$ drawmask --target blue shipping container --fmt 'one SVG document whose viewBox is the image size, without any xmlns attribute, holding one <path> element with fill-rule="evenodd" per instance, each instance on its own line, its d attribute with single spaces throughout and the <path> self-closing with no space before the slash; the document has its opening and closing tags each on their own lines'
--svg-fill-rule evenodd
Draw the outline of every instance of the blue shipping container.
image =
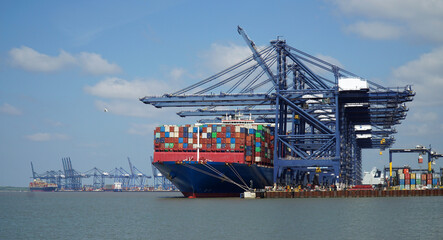
<svg viewBox="0 0 443 240">
<path fill-rule="evenodd" d="M 231 142 L 231 144 L 235 144 L 235 138 L 231 138 L 230 144 Z"/>
<path fill-rule="evenodd" d="M 231 133 L 229 132 L 226 133 L 226 138 L 231 138 Z"/>
<path fill-rule="evenodd" d="M 221 138 L 217 138 L 217 140 L 216 140 L 218 144 L 221 144 Z"/>
<path fill-rule="evenodd" d="M 160 128 L 161 132 L 165 132 L 165 127 L 164 126 Z"/>
<path fill-rule="evenodd" d="M 179 143 L 183 143 L 183 138 L 179 138 Z"/>
<path fill-rule="evenodd" d="M 165 132 L 165 137 L 168 138 L 169 138 L 170 133 L 169 132 Z"/>
</svg>

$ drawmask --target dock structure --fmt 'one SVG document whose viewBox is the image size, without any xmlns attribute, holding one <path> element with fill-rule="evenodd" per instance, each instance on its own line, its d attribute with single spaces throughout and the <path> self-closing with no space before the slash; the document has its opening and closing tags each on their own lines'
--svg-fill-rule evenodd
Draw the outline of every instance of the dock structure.
<svg viewBox="0 0 443 240">
<path fill-rule="evenodd" d="M 202 118 L 200 123 L 221 121 L 222 117 L 234 117 L 239 114 L 250 116 L 257 122 L 270 123 L 274 125 L 273 138 L 273 151 L 274 183 L 278 185 L 304 185 L 308 182 L 317 182 L 324 185 L 341 184 L 348 186 L 362 184 L 362 149 L 378 149 L 383 150 L 391 147 L 394 142 L 395 126 L 405 119 L 407 110 L 406 103 L 412 101 L 415 94 L 410 86 L 390 88 L 382 86 L 326 61 L 288 45 L 284 39 L 271 40 L 269 46 L 259 47 L 250 39 L 242 28 L 238 27 L 238 32 L 252 52 L 251 56 L 224 70 L 183 89 L 160 96 L 147 96 L 140 99 L 143 103 L 152 105 L 158 108 L 169 107 L 178 107 L 183 109 L 176 114 L 182 117 L 197 116 Z"/>
<path fill-rule="evenodd" d="M 438 189 L 416 190 L 359 190 L 325 191 L 300 191 L 296 192 L 292 191 L 277 191 L 257 192 L 256 195 L 257 198 L 350 198 L 373 197 L 410 197 L 443 196 L 443 188 Z"/>
<path fill-rule="evenodd" d="M 120 184 L 123 191 L 143 191 L 147 186 L 147 180 L 152 177 L 146 174 L 145 174 L 132 164 L 128 157 L 129 171 L 126 171 L 123 167 L 111 169 L 112 170 L 106 171 L 102 170 L 96 167 L 84 172 L 81 172 L 73 168 L 70 157 L 62 158 L 63 170 L 49 170 L 42 173 L 37 173 L 34 169 L 33 163 L 31 161 L 32 179 L 39 179 L 47 183 L 57 184 L 58 191 L 80 191 L 105 190 L 106 181 Z M 84 186 L 82 180 L 92 178 L 92 185 Z"/>
</svg>

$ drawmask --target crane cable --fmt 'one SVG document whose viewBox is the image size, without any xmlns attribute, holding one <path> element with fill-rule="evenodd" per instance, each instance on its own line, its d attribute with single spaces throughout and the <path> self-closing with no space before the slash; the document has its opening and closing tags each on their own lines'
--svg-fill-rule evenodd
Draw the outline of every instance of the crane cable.
<svg viewBox="0 0 443 240">
<path fill-rule="evenodd" d="M 217 170 L 216 169 L 212 169 L 204 164 L 203 165 L 213 171 L 220 175 L 218 176 L 216 175 L 201 169 L 195 167 L 185 163 L 183 165 L 191 169 L 202 173 L 215 178 L 219 179 L 223 181 L 226 181 L 235 185 L 241 188 L 246 191 L 248 191 L 248 189 L 244 186 L 238 183 L 237 183 L 223 174 Z"/>
</svg>

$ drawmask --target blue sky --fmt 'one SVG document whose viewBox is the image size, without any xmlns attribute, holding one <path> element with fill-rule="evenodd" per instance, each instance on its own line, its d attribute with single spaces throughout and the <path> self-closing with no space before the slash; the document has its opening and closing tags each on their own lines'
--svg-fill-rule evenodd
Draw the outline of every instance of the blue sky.
<svg viewBox="0 0 443 240">
<path fill-rule="evenodd" d="M 27 186 L 31 175 L 30 160 L 38 172 L 62 169 L 61 158 L 70 157 L 76 170 L 86 171 L 95 167 L 106 170 L 121 166 L 127 169 L 127 156 L 143 172 L 152 173 L 148 160 L 152 152 L 152 130 L 155 125 L 193 123 L 195 119 L 182 119 L 174 114 L 174 109 L 160 110 L 140 103 L 138 97 L 173 92 L 215 73 L 243 58 L 249 51 L 237 31 L 237 25 L 242 26 L 257 45 L 263 46 L 280 35 L 292 46 L 340 65 L 352 72 L 385 86 L 403 86 L 411 83 L 417 94 L 414 102 L 408 105 L 410 109 L 407 119 L 397 129 L 395 147 L 412 147 L 418 144 L 430 145 L 438 152 L 443 152 L 443 108 L 443 33 L 443 1 L 385 0 L 362 1 L 319 0 L 313 1 L 224 1 L 217 3 L 205 1 L 18 1 L 0 1 L 0 185 Z M 374 166 L 382 167 L 387 164 L 389 154 L 378 155 L 378 150 L 364 151 L 363 170 L 369 170 Z M 417 156 L 410 155 L 397 164 L 415 165 Z M 443 166 L 440 159 L 435 167 Z"/>
</svg>

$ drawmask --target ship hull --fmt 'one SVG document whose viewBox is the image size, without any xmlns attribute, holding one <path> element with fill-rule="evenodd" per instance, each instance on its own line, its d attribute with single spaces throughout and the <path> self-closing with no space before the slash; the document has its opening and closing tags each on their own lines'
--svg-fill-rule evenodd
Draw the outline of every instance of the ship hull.
<svg viewBox="0 0 443 240">
<path fill-rule="evenodd" d="M 245 192 L 245 187 L 262 189 L 273 184 L 273 167 L 261 166 L 253 164 L 235 163 L 215 162 L 199 163 L 195 161 L 184 161 L 179 163 L 173 162 L 154 162 L 153 165 L 179 189 L 185 197 L 193 198 L 212 197 L 239 197 L 241 193 Z"/>
<path fill-rule="evenodd" d="M 57 190 L 57 187 L 31 187 L 30 190 L 32 192 L 53 192 Z"/>
</svg>

